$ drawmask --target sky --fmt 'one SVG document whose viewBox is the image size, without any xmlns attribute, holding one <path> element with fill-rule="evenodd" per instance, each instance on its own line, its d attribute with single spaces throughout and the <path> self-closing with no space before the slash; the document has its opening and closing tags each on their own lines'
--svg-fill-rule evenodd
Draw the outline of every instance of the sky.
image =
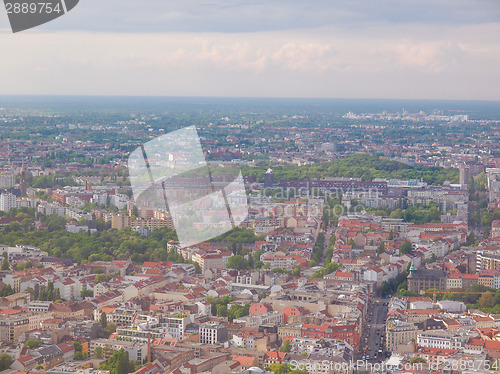
<svg viewBox="0 0 500 374">
<path fill-rule="evenodd" d="M 425 99 L 500 100 L 500 0 L 177 0 L 81 0 L 73 10 L 50 23 L 16 34 L 11 33 L 5 8 L 0 5 L 0 95 L 94 95 L 173 96 L 366 98 Z"/>
</svg>

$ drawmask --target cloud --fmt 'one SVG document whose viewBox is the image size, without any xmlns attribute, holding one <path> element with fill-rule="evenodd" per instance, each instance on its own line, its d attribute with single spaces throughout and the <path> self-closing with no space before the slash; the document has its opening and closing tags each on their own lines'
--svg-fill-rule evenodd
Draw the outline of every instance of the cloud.
<svg viewBox="0 0 500 374">
<path fill-rule="evenodd" d="M 407 24 L 450 24 L 461 25 L 486 23 L 498 21 L 500 14 L 500 5 L 497 0 L 407 0 L 403 2 L 399 0 L 309 0 L 187 0 L 179 1 L 149 0 L 145 3 L 134 0 L 86 0 L 79 3 L 78 7 L 67 15 L 40 27 L 39 30 L 52 30 L 135 33 L 140 32 L 193 32 L 202 33 L 209 32 L 240 33 L 287 30 L 310 29 L 339 25 L 354 29 L 361 27 L 368 23 Z M 8 28 L 7 18 L 4 11 L 0 13 L 0 28 Z"/>
<path fill-rule="evenodd" d="M 46 27 L 60 30 L 65 22 L 69 29 L 82 31 L 50 31 L 38 29 L 13 35 L 9 32 L 0 33 L 0 49 L 5 57 L 0 60 L 0 94 L 98 94 L 220 96 L 366 97 L 492 99 L 499 100 L 500 67 L 500 23 L 488 21 L 498 8 L 491 1 L 440 0 L 407 0 L 408 9 L 399 6 L 399 0 L 381 0 L 379 9 L 369 0 L 338 1 L 322 0 L 307 2 L 295 0 L 262 1 L 228 0 L 170 2 L 152 0 L 138 7 L 137 1 L 123 0 L 117 11 L 111 12 L 116 0 L 101 2 L 98 14 L 95 0 L 86 0 L 66 16 Z M 171 31 L 180 24 L 185 31 Z M 429 21 L 423 18 L 431 13 Z"/>
</svg>

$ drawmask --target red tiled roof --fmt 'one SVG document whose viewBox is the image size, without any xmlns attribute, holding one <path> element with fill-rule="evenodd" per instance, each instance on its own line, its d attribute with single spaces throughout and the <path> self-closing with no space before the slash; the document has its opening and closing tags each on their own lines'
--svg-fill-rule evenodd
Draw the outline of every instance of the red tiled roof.
<svg viewBox="0 0 500 374">
<path fill-rule="evenodd" d="M 232 360 L 239 362 L 241 366 L 247 368 L 251 367 L 254 360 L 254 357 L 250 356 L 242 356 L 234 355 L 232 358 Z"/>
<path fill-rule="evenodd" d="M 485 340 L 477 338 L 470 338 L 468 342 L 467 343 L 468 345 L 479 346 L 481 347 L 484 346 Z"/>
<path fill-rule="evenodd" d="M 266 354 L 266 359 L 269 359 L 275 361 L 280 361 L 280 362 L 284 359 L 285 355 L 285 353 L 284 352 L 268 351 Z"/>
<path fill-rule="evenodd" d="M 485 349 L 490 350 L 500 350 L 500 341 L 488 340 L 486 340 L 485 343 Z"/>
<path fill-rule="evenodd" d="M 418 350 L 419 353 L 432 355 L 437 356 L 449 356 L 455 353 L 459 351 L 455 349 L 434 348 L 426 347 L 419 347 Z"/>
</svg>

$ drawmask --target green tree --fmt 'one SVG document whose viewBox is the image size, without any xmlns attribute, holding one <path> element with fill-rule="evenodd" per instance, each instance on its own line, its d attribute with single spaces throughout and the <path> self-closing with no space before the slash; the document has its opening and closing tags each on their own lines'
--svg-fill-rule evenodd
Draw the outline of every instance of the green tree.
<svg viewBox="0 0 500 374">
<path fill-rule="evenodd" d="M 229 258 L 226 267 L 231 269 L 235 269 L 239 270 L 246 269 L 248 268 L 248 264 L 246 259 L 240 255 L 234 255 L 230 257 Z"/>
<path fill-rule="evenodd" d="M 123 349 L 118 350 L 120 351 L 115 351 L 109 359 L 104 363 L 99 366 L 99 370 L 109 370 L 111 374 L 127 374 L 131 372 L 135 371 L 135 366 L 129 359 L 128 353 Z"/>
<path fill-rule="evenodd" d="M 220 317 L 226 317 L 228 316 L 228 312 L 227 305 L 217 305 L 217 316 Z"/>
<path fill-rule="evenodd" d="M 10 368 L 10 366 L 14 361 L 12 357 L 6 353 L 4 353 L 0 355 L 0 371 L 6 370 Z"/>
<path fill-rule="evenodd" d="M 75 348 L 75 352 L 82 352 L 82 344 L 78 341 L 74 341 L 73 344 Z"/>
<path fill-rule="evenodd" d="M 117 328 L 115 324 L 108 324 L 105 329 L 107 333 L 111 334 L 112 333 L 116 332 L 116 328 Z"/>
<path fill-rule="evenodd" d="M 61 217 L 53 215 L 48 217 L 47 218 L 44 223 L 48 228 L 49 232 L 65 230 L 66 220 L 64 217 Z"/>
<path fill-rule="evenodd" d="M 103 329 L 105 329 L 107 326 L 107 317 L 105 312 L 102 312 L 101 315 L 100 320 L 100 324 Z"/>
<path fill-rule="evenodd" d="M 32 349 L 39 348 L 41 346 L 41 342 L 37 340 L 29 340 L 25 342 L 24 345 Z"/>
<path fill-rule="evenodd" d="M 234 304 L 229 308 L 228 313 L 228 319 L 229 321 L 233 321 L 235 319 L 240 318 L 246 316 L 248 316 L 250 307 L 249 303 L 242 306 L 243 305 L 236 304 Z"/>
<path fill-rule="evenodd" d="M 392 229 L 391 229 L 389 233 L 388 240 L 393 240 L 394 238 L 394 233 Z"/>
<path fill-rule="evenodd" d="M 195 268 L 195 273 L 197 274 L 201 274 L 201 268 L 199 264 L 200 263 L 194 262 L 193 264 Z"/>
<path fill-rule="evenodd" d="M 411 254 L 413 249 L 412 246 L 411 242 L 407 241 L 405 241 L 401 247 L 400 249 L 400 253 L 403 254 Z"/>
<path fill-rule="evenodd" d="M 426 360 L 421 357 L 414 357 L 410 359 L 409 363 L 411 364 L 422 363 L 426 363 Z"/>
<path fill-rule="evenodd" d="M 0 297 L 4 297 L 12 295 L 16 292 L 15 291 L 10 284 L 8 284 L 1 289 L 0 290 Z"/>
<path fill-rule="evenodd" d="M 287 353 L 291 351 L 291 345 L 289 340 L 285 340 L 280 347 L 279 351 L 281 352 L 285 352 Z"/>
<path fill-rule="evenodd" d="M 467 246 L 470 246 L 475 244 L 476 243 L 476 239 L 473 231 L 471 231 L 467 238 L 466 243 Z"/>
<path fill-rule="evenodd" d="M 53 282 L 49 281 L 48 283 L 47 290 L 47 300 L 51 300 L 52 302 L 54 299 L 54 286 Z"/>
<path fill-rule="evenodd" d="M 61 289 L 57 288 L 54 291 L 54 296 L 53 301 L 55 301 L 61 299 L 60 290 Z"/>
<path fill-rule="evenodd" d="M 487 292 L 483 294 L 479 300 L 479 305 L 483 308 L 490 308 L 494 306 L 493 299 L 494 294 L 491 292 Z"/>
<path fill-rule="evenodd" d="M 495 294 L 493 299 L 494 305 L 499 305 L 500 303 L 500 289 L 498 290 L 496 290 Z"/>
<path fill-rule="evenodd" d="M 276 374 L 306 374 L 309 372 L 305 369 L 292 369 L 292 366 L 288 364 L 284 363 L 274 363 L 270 365 L 269 370 Z"/>
<path fill-rule="evenodd" d="M 84 360 L 86 358 L 84 354 L 80 351 L 75 351 L 74 356 L 74 360 Z"/>
<path fill-rule="evenodd" d="M 28 218 L 24 218 L 21 223 L 21 227 L 24 232 L 28 232 L 32 230 L 32 220 Z"/>
<path fill-rule="evenodd" d="M 81 291 L 81 296 L 82 298 L 91 297 L 93 296 L 93 291 L 91 290 L 85 289 Z"/>
<path fill-rule="evenodd" d="M 107 282 L 113 278 L 113 275 L 106 274 L 102 273 L 103 274 L 97 274 L 94 279 L 95 283 L 103 283 Z"/>
<path fill-rule="evenodd" d="M 377 255 L 380 256 L 384 251 L 385 253 L 385 248 L 384 243 L 385 242 L 381 241 L 378 246 L 377 249 Z"/>
<path fill-rule="evenodd" d="M 8 257 L 6 256 L 4 256 L 0 269 L 3 270 L 8 270 L 10 269 L 10 265 L 8 259 Z M 5 251 L 4 253 L 6 253 Z"/>
<path fill-rule="evenodd" d="M 97 359 L 99 359 L 103 357 L 102 347 L 99 346 L 95 348 L 94 351 L 93 357 Z"/>
</svg>

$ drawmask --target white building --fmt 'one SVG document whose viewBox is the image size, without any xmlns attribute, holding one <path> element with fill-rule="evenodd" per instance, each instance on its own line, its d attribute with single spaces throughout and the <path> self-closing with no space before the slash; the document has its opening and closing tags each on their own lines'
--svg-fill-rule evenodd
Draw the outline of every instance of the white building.
<svg viewBox="0 0 500 374">
<path fill-rule="evenodd" d="M 211 310 L 211 303 L 210 303 L 205 300 L 201 300 L 203 301 L 196 302 L 196 304 L 198 307 L 198 314 L 203 315 L 211 316 L 212 315 Z"/>
<path fill-rule="evenodd" d="M 41 199 L 35 198 L 17 198 L 14 194 L 10 193 L 2 193 L 0 196 L 0 211 L 8 212 L 11 208 L 30 207 L 35 207 L 40 200 Z"/>
<path fill-rule="evenodd" d="M 0 255 L 6 252 L 9 259 L 14 259 L 14 258 L 18 259 L 25 258 L 40 258 L 48 256 L 48 253 L 39 249 L 41 248 L 30 246 L 21 245 L 17 245 L 14 247 L 4 246 L 0 246 Z"/>
<path fill-rule="evenodd" d="M 303 353 L 312 354 L 317 348 L 321 347 L 321 344 L 318 344 L 318 339 L 308 338 L 299 338 L 295 337 L 292 342 L 292 352 L 298 354 L 305 354 Z"/>
<path fill-rule="evenodd" d="M 385 274 L 383 270 L 378 267 L 374 266 L 373 266 L 364 271 L 363 276 L 364 281 L 371 282 L 375 282 L 378 284 L 382 283 L 385 276 Z"/>
<path fill-rule="evenodd" d="M 0 188 L 10 188 L 14 187 L 15 182 L 15 178 L 13 173 L 7 172 L 9 173 L 4 173 L 0 174 Z"/>
<path fill-rule="evenodd" d="M 466 312 L 467 308 L 467 307 L 463 302 L 450 300 L 442 300 L 437 302 L 438 307 L 448 313 L 461 313 Z"/>
<path fill-rule="evenodd" d="M 494 275 L 494 288 L 496 289 L 500 289 L 500 275 Z"/>
<path fill-rule="evenodd" d="M 29 304 L 28 310 L 34 312 L 48 312 L 51 304 L 52 304 L 52 301 L 43 301 L 32 300 Z"/>
<path fill-rule="evenodd" d="M 12 208 L 14 208 L 18 207 L 17 204 L 17 198 L 14 194 L 10 193 L 2 193 L 0 196 L 0 210 L 6 212 L 7 212 Z"/>
<path fill-rule="evenodd" d="M 66 208 L 66 215 L 73 219 L 78 220 L 92 220 L 92 215 L 89 213 L 77 208 Z"/>
<path fill-rule="evenodd" d="M 66 208 L 63 206 L 59 204 L 55 203 L 43 203 L 38 206 L 37 210 L 38 212 L 48 216 L 54 215 L 59 216 L 64 216 L 66 213 Z"/>
<path fill-rule="evenodd" d="M 470 335 L 468 334 L 451 333 L 447 331 L 428 331 L 424 332 L 417 336 L 417 344 L 422 347 L 436 348 L 443 349 L 461 349 L 469 339 Z"/>
<path fill-rule="evenodd" d="M 77 233 L 81 231 L 88 232 L 89 230 L 92 234 L 93 233 L 97 231 L 97 229 L 88 229 L 90 228 L 86 225 L 79 225 L 73 222 L 71 223 L 66 224 L 66 231 L 73 233 Z"/>
<path fill-rule="evenodd" d="M 255 349 L 255 339 L 254 335 L 242 333 L 240 334 L 233 334 L 231 341 L 231 345 L 236 347 L 240 347 L 248 349 Z"/>
<path fill-rule="evenodd" d="M 164 325 L 166 329 L 166 332 L 176 339 L 181 340 L 184 338 L 185 331 L 187 325 L 190 321 L 189 317 L 184 315 L 175 316 L 167 317 Z"/>
<path fill-rule="evenodd" d="M 199 331 L 199 342 L 203 344 L 210 344 L 212 345 L 218 343 L 223 343 L 227 341 L 228 334 L 227 327 L 218 324 L 212 323 L 208 323 L 200 326 Z"/>
<path fill-rule="evenodd" d="M 114 205 L 120 210 L 121 210 L 128 206 L 129 199 L 128 196 L 121 194 L 117 194 L 113 195 L 110 195 L 110 204 Z"/>
<path fill-rule="evenodd" d="M 277 326 L 284 323 L 284 313 L 276 311 L 271 312 L 258 315 L 244 317 L 242 318 L 236 319 L 232 322 L 246 323 L 246 327 L 258 327 L 261 325 L 272 325 Z"/>
<path fill-rule="evenodd" d="M 59 289 L 61 298 L 69 300 L 79 298 L 82 290 L 82 286 L 81 282 L 77 279 L 73 278 L 65 278 L 54 282 L 54 288 Z"/>
<path fill-rule="evenodd" d="M 107 348 L 111 348 L 112 351 L 118 351 L 123 348 L 129 354 L 129 359 L 143 363 L 147 358 L 147 343 L 143 342 L 134 342 L 118 340 L 102 339 L 95 339 L 91 341 L 90 348 L 90 356 L 93 356 L 96 347 Z"/>
</svg>

